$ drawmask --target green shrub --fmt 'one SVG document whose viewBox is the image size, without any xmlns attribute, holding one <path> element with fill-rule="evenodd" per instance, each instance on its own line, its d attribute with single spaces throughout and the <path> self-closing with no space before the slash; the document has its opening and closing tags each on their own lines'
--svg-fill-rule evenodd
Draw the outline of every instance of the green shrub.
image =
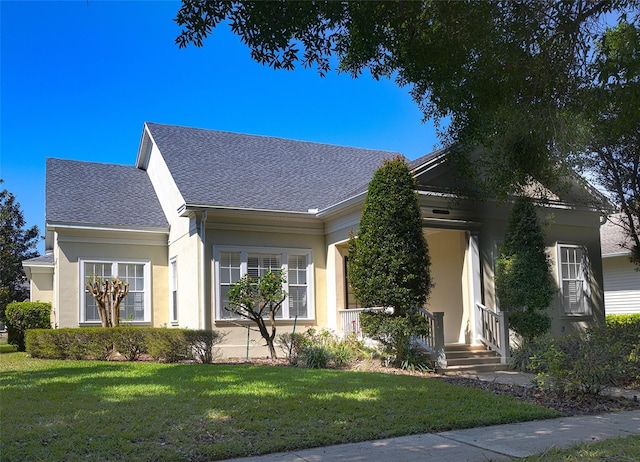
<svg viewBox="0 0 640 462">
<path fill-rule="evenodd" d="M 373 350 L 365 346 L 363 342 L 357 339 L 356 335 L 352 334 L 344 338 L 339 337 L 327 329 L 323 329 L 319 331 L 314 328 L 310 328 L 303 333 L 289 333 L 281 334 L 278 338 L 278 344 L 280 348 L 287 356 L 291 364 L 301 367 L 316 368 L 339 368 L 348 367 L 357 361 L 372 357 Z"/>
<path fill-rule="evenodd" d="M 216 345 L 222 342 L 227 333 L 219 332 L 221 331 L 207 330 L 184 330 L 185 338 L 190 348 L 193 357 L 198 361 L 202 363 L 213 363 L 213 362 L 217 355 Z"/>
<path fill-rule="evenodd" d="M 610 315 L 606 317 L 606 324 L 609 335 L 608 336 L 609 341 L 615 346 L 614 351 L 616 356 L 616 360 L 622 363 L 622 375 L 620 378 L 620 384 L 628 386 L 636 385 L 640 385 L 640 314 L 625 314 L 623 315 Z"/>
<path fill-rule="evenodd" d="M 51 304 L 42 302 L 15 302 L 7 305 L 5 314 L 7 322 L 8 334 L 8 343 L 15 345 L 19 351 L 25 351 L 26 347 L 25 342 L 25 332 L 29 329 L 40 329 L 51 328 Z"/>
<path fill-rule="evenodd" d="M 190 354 L 188 341 L 185 334 L 185 330 L 179 329 L 160 328 L 158 329 L 148 329 L 145 341 L 148 353 L 156 360 L 171 363 L 180 361 L 189 358 Z"/>
<path fill-rule="evenodd" d="M 412 350 L 411 336 L 423 337 L 429 334 L 429 325 L 426 319 L 417 312 L 409 312 L 398 317 L 384 311 L 365 311 L 360 314 L 360 322 L 363 331 L 368 336 L 382 345 L 382 350 L 387 363 L 397 367 L 409 366 L 412 360 L 419 357 Z"/>
<path fill-rule="evenodd" d="M 121 354 L 127 361 L 134 361 L 138 359 L 142 353 L 146 353 L 146 345 L 145 340 L 150 329 L 137 327 L 122 326 L 109 329 L 104 329 L 111 332 L 114 350 Z"/>
<path fill-rule="evenodd" d="M 26 332 L 26 350 L 30 357 L 48 359 L 65 359 L 66 355 L 66 344 L 63 337 L 59 334 L 60 330 L 44 329 L 31 329 Z"/>
<path fill-rule="evenodd" d="M 552 334 L 546 333 L 530 340 L 528 340 L 521 338 L 519 343 L 511 342 L 510 363 L 509 368 L 523 372 L 534 372 L 531 362 L 533 357 L 543 352 L 553 340 Z"/>
<path fill-rule="evenodd" d="M 297 364 L 302 367 L 313 369 L 324 369 L 329 367 L 330 363 L 333 359 L 333 356 L 330 349 L 323 345 L 304 345 L 299 355 Z"/>
<path fill-rule="evenodd" d="M 298 333 L 282 333 L 276 338 L 276 343 L 285 356 L 291 364 L 295 364 L 295 363 L 305 341 L 305 337 L 304 334 Z"/>
<path fill-rule="evenodd" d="M 540 350 L 531 358 L 531 365 L 538 374 L 536 380 L 541 388 L 551 391 L 561 396 L 598 395 L 607 387 L 620 383 L 625 373 L 625 364 L 620 359 L 620 345 L 611 339 L 611 332 L 604 326 L 598 326 L 581 333 L 567 335 L 557 339 L 549 337 L 546 343 L 540 343 Z"/>
</svg>

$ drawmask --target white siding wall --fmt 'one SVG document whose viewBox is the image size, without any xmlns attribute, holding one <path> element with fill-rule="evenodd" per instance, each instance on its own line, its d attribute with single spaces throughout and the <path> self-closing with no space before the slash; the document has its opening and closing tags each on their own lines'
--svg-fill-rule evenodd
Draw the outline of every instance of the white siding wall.
<svg viewBox="0 0 640 462">
<path fill-rule="evenodd" d="M 626 256 L 603 258 L 605 301 L 606 314 L 640 313 L 640 271 L 636 271 L 634 266 Z"/>
</svg>

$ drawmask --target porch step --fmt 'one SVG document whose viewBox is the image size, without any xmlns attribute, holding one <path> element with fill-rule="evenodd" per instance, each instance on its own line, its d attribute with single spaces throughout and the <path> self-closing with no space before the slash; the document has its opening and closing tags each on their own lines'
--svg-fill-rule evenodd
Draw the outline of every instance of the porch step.
<svg viewBox="0 0 640 462">
<path fill-rule="evenodd" d="M 462 365 L 453 365 L 455 366 L 448 365 L 447 367 L 440 370 L 441 373 L 455 375 L 461 374 L 464 375 L 470 375 L 480 373 L 492 372 L 505 371 L 509 370 L 508 365 L 504 364 L 496 363 L 498 364 L 484 364 Z"/>
<path fill-rule="evenodd" d="M 445 344 L 445 353 L 447 360 L 447 367 L 441 371 L 445 373 L 468 374 L 499 371 L 508 369 L 507 364 L 501 364 L 501 359 L 497 353 L 488 349 L 482 345 L 452 344 Z"/>
</svg>

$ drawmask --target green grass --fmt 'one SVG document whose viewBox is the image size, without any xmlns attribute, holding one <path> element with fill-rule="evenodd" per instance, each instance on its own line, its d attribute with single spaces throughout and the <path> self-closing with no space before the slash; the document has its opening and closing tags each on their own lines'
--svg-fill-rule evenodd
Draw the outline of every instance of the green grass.
<svg viewBox="0 0 640 462">
<path fill-rule="evenodd" d="M 27 358 L 23 352 L 0 355 L 1 432 L 0 437 L 2 460 L 130 460 L 145 461 L 211 460 L 411 434 L 555 417 L 556 411 L 520 402 L 510 397 L 494 395 L 482 390 L 451 385 L 437 379 L 402 375 L 260 366 L 52 361 Z"/>
<path fill-rule="evenodd" d="M 1 339 L 0 337 L 0 354 L 9 353 L 11 353 L 17 351 L 15 346 L 13 345 L 8 344 L 7 338 L 6 337 L 2 337 Z"/>
<path fill-rule="evenodd" d="M 636 462 L 640 461 L 640 434 L 626 437 L 611 439 L 589 444 L 584 443 L 565 450 L 551 449 L 541 454 L 522 459 L 523 462 L 598 462 L 606 461 L 629 462 Z"/>
</svg>

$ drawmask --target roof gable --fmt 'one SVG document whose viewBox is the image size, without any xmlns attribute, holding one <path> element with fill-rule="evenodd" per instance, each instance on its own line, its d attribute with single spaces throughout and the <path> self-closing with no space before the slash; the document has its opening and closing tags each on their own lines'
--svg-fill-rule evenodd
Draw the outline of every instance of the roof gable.
<svg viewBox="0 0 640 462">
<path fill-rule="evenodd" d="M 323 209 L 337 203 L 366 186 L 383 160 L 399 154 L 391 152 L 354 148 L 276 138 L 151 123 L 147 123 L 148 130 L 169 169 L 180 192 L 188 205 L 219 206 L 223 207 L 306 212 L 311 209 Z"/>
<path fill-rule="evenodd" d="M 150 180 L 145 171 L 129 166 L 48 158 L 46 162 L 46 223 L 56 222 L 80 224 L 95 226 L 166 227 L 168 223 L 163 213 Z"/>
</svg>

